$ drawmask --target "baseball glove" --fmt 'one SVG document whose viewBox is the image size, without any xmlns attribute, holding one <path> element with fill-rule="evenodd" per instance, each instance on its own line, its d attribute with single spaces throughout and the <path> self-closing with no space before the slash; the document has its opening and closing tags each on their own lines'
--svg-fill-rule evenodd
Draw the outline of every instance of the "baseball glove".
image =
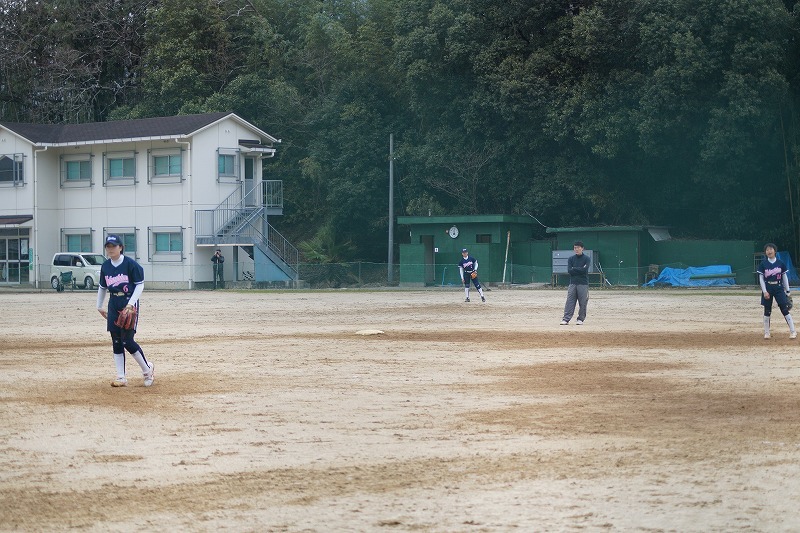
<svg viewBox="0 0 800 533">
<path fill-rule="evenodd" d="M 470 273 L 470 277 L 473 279 L 475 279 L 477 276 L 477 272 L 474 271 Z"/>
<path fill-rule="evenodd" d="M 120 311 L 119 315 L 116 321 L 115 320 L 115 325 L 123 329 L 129 330 L 134 328 L 136 320 L 137 311 L 135 307 L 127 307 L 121 311 Z"/>
<path fill-rule="evenodd" d="M 790 310 L 793 308 L 793 300 L 791 294 L 787 293 L 786 295 L 787 303 L 787 309 Z"/>
</svg>

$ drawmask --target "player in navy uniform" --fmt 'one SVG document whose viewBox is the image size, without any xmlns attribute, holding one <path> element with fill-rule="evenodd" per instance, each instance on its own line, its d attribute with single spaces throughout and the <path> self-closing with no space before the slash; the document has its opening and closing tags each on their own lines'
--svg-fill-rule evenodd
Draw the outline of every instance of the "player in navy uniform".
<svg viewBox="0 0 800 533">
<path fill-rule="evenodd" d="M 757 269 L 762 293 L 761 298 L 761 304 L 764 308 L 763 322 L 764 326 L 764 339 L 770 339 L 770 318 L 774 300 L 777 303 L 790 329 L 790 338 L 795 339 L 797 335 L 788 304 L 788 296 L 790 292 L 787 267 L 781 260 L 776 257 L 777 248 L 775 244 L 769 242 L 764 248 L 766 258 L 762 260 Z"/>
<path fill-rule="evenodd" d="M 482 289 L 482 287 L 477 276 L 478 263 L 476 259 L 470 256 L 467 249 L 465 247 L 462 251 L 462 258 L 458 264 L 460 271 L 461 280 L 465 288 L 465 302 L 470 302 L 469 294 L 470 286 L 470 282 L 472 282 L 479 293 L 482 302 L 486 302 Z M 473 271 L 476 275 L 476 277 L 472 277 Z"/>
<path fill-rule="evenodd" d="M 154 365 L 147 360 L 141 348 L 134 339 L 136 328 L 125 330 L 115 324 L 120 312 L 128 306 L 137 310 L 136 320 L 138 324 L 139 299 L 143 291 L 144 273 L 142 267 L 130 257 L 123 255 L 124 248 L 120 236 L 109 234 L 105 241 L 105 250 L 108 258 L 101 267 L 100 278 L 97 299 L 97 310 L 107 321 L 107 330 L 111 333 L 113 352 L 117 377 L 111 384 L 114 388 L 127 386 L 125 366 L 125 351 L 131 354 L 142 369 L 144 380 L 144 386 L 149 387 L 154 383 Z M 110 294 L 107 311 L 103 308 L 106 292 Z"/>
</svg>

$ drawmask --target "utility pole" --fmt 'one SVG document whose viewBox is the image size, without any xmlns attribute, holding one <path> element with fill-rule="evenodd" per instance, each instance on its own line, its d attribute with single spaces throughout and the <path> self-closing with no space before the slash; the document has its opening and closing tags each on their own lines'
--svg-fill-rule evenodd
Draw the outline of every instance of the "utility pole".
<svg viewBox="0 0 800 533">
<path fill-rule="evenodd" d="M 389 142 L 389 213 L 388 250 L 388 283 L 393 283 L 393 256 L 394 234 L 394 226 L 393 222 L 394 216 L 393 171 L 393 134 L 390 133 Z"/>
</svg>

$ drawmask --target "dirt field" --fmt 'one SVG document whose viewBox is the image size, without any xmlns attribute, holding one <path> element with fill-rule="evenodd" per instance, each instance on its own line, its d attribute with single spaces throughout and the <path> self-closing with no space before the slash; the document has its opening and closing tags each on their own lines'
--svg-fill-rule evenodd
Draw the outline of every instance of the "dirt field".
<svg viewBox="0 0 800 533">
<path fill-rule="evenodd" d="M 787 326 L 776 309 L 771 340 L 763 340 L 757 291 L 592 290 L 587 324 L 559 326 L 566 290 L 492 290 L 486 304 L 465 302 L 458 290 L 372 292 L 145 292 L 137 339 L 156 366 L 156 385 L 144 389 L 139 368 L 129 357 L 129 388 L 110 388 L 114 374 L 109 339 L 90 292 L 0 293 L 0 531 L 90 530 L 95 531 L 545 531 L 586 530 L 706 531 L 800 529 L 800 340 L 789 340 Z M 383 335 L 357 335 L 364 329 L 384 330 Z"/>
</svg>

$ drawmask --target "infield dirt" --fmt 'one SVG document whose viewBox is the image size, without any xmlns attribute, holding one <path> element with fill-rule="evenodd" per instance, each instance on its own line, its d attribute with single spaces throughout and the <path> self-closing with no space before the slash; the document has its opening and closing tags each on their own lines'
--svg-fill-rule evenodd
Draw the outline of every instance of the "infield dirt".
<svg viewBox="0 0 800 533">
<path fill-rule="evenodd" d="M 156 368 L 156 385 L 145 389 L 137 364 L 128 358 L 128 388 L 109 387 L 114 375 L 109 338 L 91 292 L 0 293 L 0 531 L 173 531 L 553 531 L 576 530 L 722 531 L 738 530 L 787 531 L 800 529 L 800 341 L 792 339 L 777 309 L 774 314 L 771 340 L 763 340 L 757 291 L 591 290 L 587 324 L 560 326 L 565 290 L 492 290 L 485 302 L 464 303 L 461 290 L 420 291 L 240 292 L 144 292 L 137 339 Z M 357 335 L 364 329 L 383 330 L 381 335 Z"/>
</svg>

